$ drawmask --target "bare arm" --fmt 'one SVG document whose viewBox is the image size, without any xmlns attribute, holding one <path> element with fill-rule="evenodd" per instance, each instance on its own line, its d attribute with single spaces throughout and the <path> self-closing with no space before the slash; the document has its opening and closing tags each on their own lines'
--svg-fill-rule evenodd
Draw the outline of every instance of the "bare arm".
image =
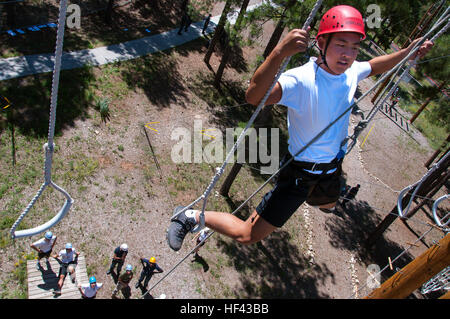
<svg viewBox="0 0 450 319">
<path fill-rule="evenodd" d="M 415 40 L 406 48 L 390 54 L 380 56 L 374 58 L 369 61 L 370 65 L 371 65 L 372 71 L 369 76 L 380 74 L 390 70 L 391 69 L 407 56 L 417 42 L 421 40 L 420 38 Z M 419 49 L 417 53 L 412 56 L 411 59 L 412 60 L 417 56 L 420 58 L 427 54 L 430 49 L 432 48 L 433 44 L 431 41 L 425 41 Z"/>
<path fill-rule="evenodd" d="M 31 244 L 30 247 L 38 252 L 38 253 L 41 252 L 40 248 L 37 247 L 33 244 Z"/>
<path fill-rule="evenodd" d="M 266 59 L 256 71 L 251 80 L 248 88 L 246 92 L 246 98 L 247 102 L 254 105 L 258 105 L 271 85 L 284 59 L 298 52 L 303 52 L 307 49 L 309 38 L 309 27 L 308 30 L 294 29 L 276 46 Z M 268 105 L 276 103 L 281 99 L 282 93 L 281 86 L 277 82 L 264 105 Z"/>
</svg>

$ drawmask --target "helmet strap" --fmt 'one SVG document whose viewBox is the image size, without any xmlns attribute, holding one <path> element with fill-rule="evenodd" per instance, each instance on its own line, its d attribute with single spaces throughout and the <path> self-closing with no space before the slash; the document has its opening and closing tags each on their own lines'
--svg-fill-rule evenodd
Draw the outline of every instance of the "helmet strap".
<svg viewBox="0 0 450 319">
<path fill-rule="evenodd" d="M 328 33 L 328 38 L 327 38 L 324 50 L 319 49 L 322 61 L 323 61 L 323 64 L 329 68 L 329 67 L 326 60 L 326 54 L 333 34 L 331 32 L 329 35 Z"/>
</svg>

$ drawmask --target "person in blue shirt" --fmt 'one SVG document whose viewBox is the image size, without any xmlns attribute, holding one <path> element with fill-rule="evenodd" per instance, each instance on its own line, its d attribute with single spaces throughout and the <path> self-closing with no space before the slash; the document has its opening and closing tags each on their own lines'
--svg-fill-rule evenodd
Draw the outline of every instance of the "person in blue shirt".
<svg viewBox="0 0 450 319">
<path fill-rule="evenodd" d="M 124 263 L 127 255 L 128 253 L 128 245 L 124 243 L 123 244 L 115 248 L 114 253 L 110 267 L 108 271 L 107 270 L 107 275 L 114 271 L 115 266 L 117 265 L 117 275 L 120 275 L 121 270 Z"/>
<path fill-rule="evenodd" d="M 144 258 L 140 258 L 141 264 L 142 262 L 143 269 L 140 275 L 138 282 L 137 282 L 135 287 L 137 288 L 142 285 L 142 281 L 144 281 L 144 283 L 143 287 L 146 291 L 148 284 L 154 273 L 161 273 L 164 271 L 157 265 L 155 257 L 152 257 L 148 259 Z"/>
</svg>

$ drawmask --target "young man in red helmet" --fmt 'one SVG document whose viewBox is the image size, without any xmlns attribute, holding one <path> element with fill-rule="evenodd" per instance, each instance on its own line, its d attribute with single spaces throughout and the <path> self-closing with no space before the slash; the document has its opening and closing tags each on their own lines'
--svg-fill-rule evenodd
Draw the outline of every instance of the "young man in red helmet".
<svg viewBox="0 0 450 319">
<path fill-rule="evenodd" d="M 419 39 L 415 40 L 409 47 L 392 54 L 377 57 L 367 62 L 356 62 L 360 41 L 365 39 L 364 23 L 361 14 L 353 7 L 342 5 L 331 8 L 321 19 L 317 39 L 317 44 L 320 50 L 320 56 L 299 67 L 289 70 L 282 74 L 270 94 L 265 105 L 280 104 L 288 107 L 289 154 L 287 158 L 295 156 L 294 160 L 280 172 L 275 187 L 265 195 L 259 205 L 246 221 L 227 213 L 207 211 L 204 214 L 204 224 L 215 231 L 228 236 L 244 244 L 250 244 L 259 241 L 284 224 L 303 202 L 325 209 L 333 209 L 340 194 L 340 184 L 341 164 L 346 145 L 340 146 L 347 134 L 350 112 L 333 125 L 318 139 L 301 153 L 296 155 L 301 149 L 351 105 L 358 82 L 367 77 L 388 71 L 405 57 Z M 248 103 L 258 105 L 269 88 L 285 58 L 307 49 L 309 40 L 309 30 L 294 29 L 278 44 L 252 77 L 246 96 Z M 174 250 L 179 250 L 186 234 L 202 221 L 198 210 L 189 209 L 175 217 L 168 230 L 167 239 L 170 247 Z M 431 49 L 432 43 L 427 40 L 418 51 L 418 56 L 423 56 Z M 179 212 L 183 207 L 178 206 L 174 213 Z"/>
</svg>

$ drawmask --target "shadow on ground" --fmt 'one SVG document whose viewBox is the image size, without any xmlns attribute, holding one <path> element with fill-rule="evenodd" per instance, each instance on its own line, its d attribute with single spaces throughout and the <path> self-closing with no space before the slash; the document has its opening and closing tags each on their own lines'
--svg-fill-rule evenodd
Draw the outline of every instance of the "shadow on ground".
<svg viewBox="0 0 450 319">
<path fill-rule="evenodd" d="M 327 280 L 334 280 L 334 275 L 328 268 L 326 264 L 320 264 L 310 265 L 307 257 L 302 254 L 297 247 L 289 243 L 290 236 L 288 232 L 282 230 L 278 230 L 270 235 L 268 238 L 256 244 L 248 246 L 244 246 L 235 242 L 230 242 L 218 239 L 218 247 L 229 256 L 234 267 L 240 273 L 240 288 L 236 288 L 233 293 L 240 298 L 328 298 L 331 297 L 318 291 L 318 288 Z"/>
</svg>

